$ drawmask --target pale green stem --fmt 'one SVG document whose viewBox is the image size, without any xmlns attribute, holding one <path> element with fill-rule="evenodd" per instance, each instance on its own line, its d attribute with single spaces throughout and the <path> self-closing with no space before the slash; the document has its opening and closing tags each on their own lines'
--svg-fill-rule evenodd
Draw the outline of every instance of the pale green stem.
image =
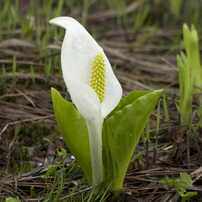
<svg viewBox="0 0 202 202">
<path fill-rule="evenodd" d="M 97 119 L 93 120 L 86 120 L 87 125 L 88 129 L 89 139 L 90 148 L 91 158 L 92 170 L 93 184 L 94 186 L 98 184 L 103 181 L 103 171 L 102 152 L 102 122 L 101 118 L 98 117 Z"/>
</svg>

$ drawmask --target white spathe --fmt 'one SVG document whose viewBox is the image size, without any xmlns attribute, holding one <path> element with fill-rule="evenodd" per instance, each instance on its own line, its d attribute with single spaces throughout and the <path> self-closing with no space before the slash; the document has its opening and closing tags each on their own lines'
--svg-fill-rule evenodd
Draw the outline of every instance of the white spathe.
<svg viewBox="0 0 202 202">
<path fill-rule="evenodd" d="M 63 42 L 61 53 L 62 70 L 64 79 L 72 100 L 78 110 L 81 114 L 86 120 L 88 129 L 90 145 L 92 166 L 93 178 L 93 184 L 95 185 L 103 180 L 103 173 L 99 175 L 99 172 L 102 172 L 102 140 L 101 136 L 103 119 L 116 107 L 120 100 L 122 96 L 122 89 L 120 84 L 115 76 L 113 72 L 110 64 L 103 50 L 86 30 L 80 23 L 72 18 L 68 17 L 59 17 L 48 21 L 52 24 L 57 25 L 66 29 L 66 33 Z M 89 77 L 91 69 L 90 69 L 98 53 L 102 53 L 106 64 L 105 68 L 107 73 L 106 76 L 106 94 L 105 99 L 101 103 L 95 91 L 89 84 Z"/>
</svg>

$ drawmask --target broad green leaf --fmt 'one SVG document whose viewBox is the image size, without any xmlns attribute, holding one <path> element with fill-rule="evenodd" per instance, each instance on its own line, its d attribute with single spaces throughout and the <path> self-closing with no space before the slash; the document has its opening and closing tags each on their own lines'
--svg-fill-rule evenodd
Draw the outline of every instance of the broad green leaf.
<svg viewBox="0 0 202 202">
<path fill-rule="evenodd" d="M 116 111 L 113 116 L 112 116 L 106 121 L 107 125 L 110 129 L 110 134 L 111 132 L 113 144 L 109 146 L 114 146 L 114 153 L 113 157 L 114 163 L 114 177 L 113 182 L 110 187 L 113 190 L 117 190 L 121 189 L 126 171 L 133 153 L 138 142 L 142 132 L 162 92 L 162 90 L 155 91 L 151 91 L 142 93 L 138 91 L 134 92 L 132 97 L 135 98 L 134 101 L 124 107 L 120 110 Z M 103 133 L 107 132 L 104 125 L 103 129 Z M 108 134 L 103 135 L 103 137 L 106 138 Z M 104 160 L 104 168 L 107 164 Z M 102 141 L 105 142 L 105 139 Z"/>
<path fill-rule="evenodd" d="M 115 108 L 107 117 L 110 118 L 112 116 L 118 111 L 122 109 L 127 105 L 131 104 L 132 103 L 137 99 L 140 97 L 145 95 L 151 92 L 155 92 L 152 90 L 148 91 L 133 91 L 129 93 L 126 97 L 121 99 L 119 103 Z"/>
<path fill-rule="evenodd" d="M 105 162 L 104 171 L 104 176 L 106 183 L 106 188 L 112 182 L 115 176 L 114 175 L 115 171 L 114 173 L 115 166 L 114 162 L 114 158 L 113 158 L 115 154 L 114 147 L 113 139 L 110 128 L 109 127 L 107 124 L 107 122 L 104 123 L 105 126 L 102 131 L 103 148 L 102 152 L 103 156 L 103 162 Z"/>
<path fill-rule="evenodd" d="M 178 193 L 186 193 L 186 189 L 182 188 L 184 187 L 178 187 L 176 186 L 174 187 Z"/>
<path fill-rule="evenodd" d="M 191 187 L 193 182 L 192 181 L 191 177 L 187 174 L 185 173 L 180 173 L 180 175 L 181 181 L 185 182 L 187 184 Z"/>
<path fill-rule="evenodd" d="M 71 152 L 74 156 L 80 165 L 84 172 L 87 178 L 90 185 L 92 185 L 92 173 L 91 160 L 90 153 L 89 140 L 87 127 L 86 122 L 85 120 L 74 106 L 73 104 L 64 100 L 58 91 L 57 91 L 53 88 L 51 88 L 52 97 L 55 115 L 57 122 L 58 126 L 66 144 Z"/>
<path fill-rule="evenodd" d="M 177 188 L 181 189 L 185 189 L 184 193 L 185 191 L 186 193 L 187 188 L 189 191 L 190 187 L 187 183 L 186 183 L 182 181 L 181 181 L 177 183 Z"/>
</svg>

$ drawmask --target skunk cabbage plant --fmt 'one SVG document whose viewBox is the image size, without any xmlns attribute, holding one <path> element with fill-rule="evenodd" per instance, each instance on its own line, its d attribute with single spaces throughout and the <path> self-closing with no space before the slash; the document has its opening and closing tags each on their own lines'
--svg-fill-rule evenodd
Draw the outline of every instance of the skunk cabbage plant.
<svg viewBox="0 0 202 202">
<path fill-rule="evenodd" d="M 122 188 L 123 180 L 131 157 L 146 123 L 161 94 L 162 90 L 144 92 L 136 91 L 131 92 L 127 97 L 122 98 L 122 90 L 121 86 L 113 72 L 110 64 L 103 50 L 79 22 L 69 17 L 59 17 L 50 21 L 50 23 L 66 29 L 66 33 L 63 42 L 61 52 L 61 57 L 63 77 L 72 100 L 72 103 L 65 101 L 55 89 L 51 88 L 55 116 L 61 133 L 68 147 L 82 168 L 87 178 L 90 185 L 97 185 L 104 181 L 103 186 L 110 187 L 111 190 L 118 190 Z M 107 120 L 103 121 L 106 116 Z"/>
</svg>

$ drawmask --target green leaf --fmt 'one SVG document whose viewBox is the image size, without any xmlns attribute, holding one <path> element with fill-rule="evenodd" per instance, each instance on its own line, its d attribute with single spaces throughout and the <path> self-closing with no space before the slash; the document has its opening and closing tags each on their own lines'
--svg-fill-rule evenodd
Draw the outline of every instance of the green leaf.
<svg viewBox="0 0 202 202">
<path fill-rule="evenodd" d="M 189 116 L 191 111 L 193 95 L 193 77 L 190 73 L 188 62 L 186 58 L 184 58 L 184 64 L 181 59 L 183 54 L 181 54 L 181 58 L 180 57 L 178 54 L 177 56 L 177 60 L 179 72 L 180 93 L 180 103 L 179 108 L 181 115 L 181 120 L 182 124 L 186 124 L 187 125 L 189 121 Z"/>
<path fill-rule="evenodd" d="M 191 187 L 193 183 L 191 178 L 188 174 L 184 173 L 180 173 L 180 175 L 181 181 L 185 182 L 187 184 Z"/>
<path fill-rule="evenodd" d="M 170 0 L 170 8 L 172 13 L 178 17 L 179 17 L 182 6 L 183 1 L 181 0 Z"/>
<path fill-rule="evenodd" d="M 185 194 L 181 192 L 178 192 L 179 194 L 182 198 L 181 202 L 183 202 L 188 201 L 186 200 L 198 194 L 197 192 L 188 192 Z"/>
<path fill-rule="evenodd" d="M 187 184 L 183 182 L 180 182 L 176 184 L 175 188 L 179 190 L 184 193 L 186 193 L 188 188 L 189 190 L 190 188 Z"/>
<path fill-rule="evenodd" d="M 190 55 L 190 51 L 189 53 L 190 50 L 189 48 L 190 40 L 190 35 L 189 26 L 188 28 L 187 24 L 183 24 L 183 37 L 185 46 L 186 54 L 189 55 Z"/>
<path fill-rule="evenodd" d="M 121 99 L 119 103 L 115 108 L 107 117 L 110 118 L 112 116 L 118 111 L 122 109 L 124 109 L 122 108 L 132 103 L 137 99 L 140 97 L 145 95 L 151 92 L 155 92 L 152 90 L 148 91 L 133 91 L 129 93 L 126 97 Z"/>
<path fill-rule="evenodd" d="M 168 182 L 166 178 L 164 178 L 160 180 L 159 183 L 164 184 L 162 185 L 167 185 L 168 187 Z"/>
<path fill-rule="evenodd" d="M 114 175 L 115 172 L 114 171 L 115 167 L 114 158 L 113 158 L 115 155 L 113 139 L 111 131 L 106 121 L 104 124 L 105 126 L 102 131 L 103 148 L 102 152 L 103 156 L 103 162 L 105 162 L 104 171 L 104 177 L 107 182 L 108 179 L 108 184 L 106 185 L 107 187 L 109 183 L 111 183 L 115 176 Z"/>
<path fill-rule="evenodd" d="M 195 83 L 194 89 L 194 93 L 200 92 L 200 89 L 196 88 L 195 86 L 201 87 L 202 83 L 201 76 L 201 64 L 199 46 L 199 42 L 197 30 L 196 30 L 194 25 L 191 26 L 191 30 L 189 30 L 189 28 L 185 23 L 183 26 L 183 37 L 186 51 L 188 63 L 190 69 L 190 73 L 194 76 L 194 85 Z"/>
<path fill-rule="evenodd" d="M 85 120 L 74 106 L 73 104 L 64 100 L 58 91 L 53 88 L 51 88 L 52 97 L 55 115 L 57 122 L 58 126 L 66 144 L 71 152 L 74 156 L 80 165 L 84 172 L 87 178 L 90 185 L 92 185 L 92 173 L 91 160 L 89 142 L 88 132 L 86 122 Z"/>
<path fill-rule="evenodd" d="M 6 198 L 5 202 L 19 202 L 21 201 L 15 198 L 9 197 L 7 198 Z"/>
<path fill-rule="evenodd" d="M 119 106 L 119 110 L 117 109 L 113 116 L 112 116 L 106 121 L 107 125 L 110 129 L 110 132 L 112 136 L 111 140 L 112 140 L 110 147 L 114 147 L 113 149 L 114 153 L 113 157 L 114 163 L 114 178 L 112 183 L 110 187 L 113 190 L 118 190 L 122 188 L 122 186 L 126 171 L 133 153 L 138 142 L 142 132 L 163 90 L 157 90 L 155 91 L 151 91 L 145 92 L 135 91 L 130 94 L 124 99 L 120 102 L 124 107 Z M 103 129 L 103 133 L 107 133 L 107 134 L 103 135 L 103 142 L 105 142 L 108 135 L 108 133 L 105 127 L 104 125 Z M 109 163 L 103 161 L 105 169 Z M 110 148 L 105 148 L 106 152 Z M 102 146 L 105 147 L 105 145 Z"/>
</svg>

